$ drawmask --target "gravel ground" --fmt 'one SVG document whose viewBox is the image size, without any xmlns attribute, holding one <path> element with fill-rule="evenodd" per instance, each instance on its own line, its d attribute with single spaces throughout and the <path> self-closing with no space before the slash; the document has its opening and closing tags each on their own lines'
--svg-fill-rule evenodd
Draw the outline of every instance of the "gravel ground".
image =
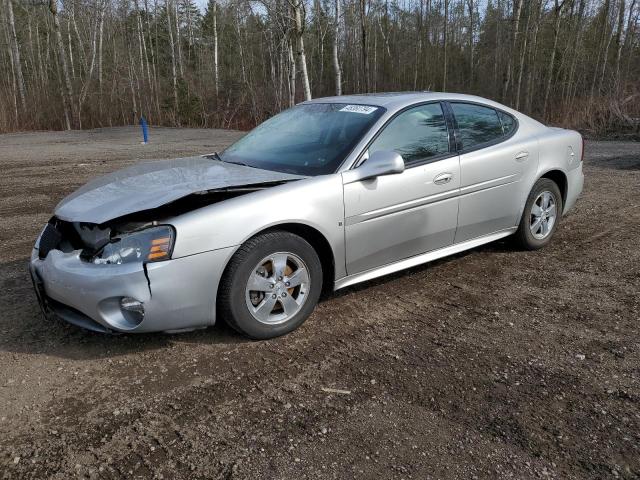
<svg viewBox="0 0 640 480">
<path fill-rule="evenodd" d="M 522 252 L 503 241 L 342 291 L 326 298 L 302 328 L 286 337 L 264 342 L 249 342 L 221 324 L 207 330 L 181 335 L 105 336 L 42 320 L 25 266 L 34 238 L 58 201 L 88 179 L 144 158 L 166 158 L 218 150 L 241 135 L 235 131 L 152 129 L 150 145 L 140 146 L 137 128 L 118 128 L 66 133 L 31 133 L 0 136 L 0 378 L 0 477 L 11 478 L 306 478 L 519 478 L 640 478 L 640 144 L 629 142 L 589 142 L 587 147 L 585 192 L 570 215 L 563 220 L 552 244 L 539 252 Z"/>
</svg>

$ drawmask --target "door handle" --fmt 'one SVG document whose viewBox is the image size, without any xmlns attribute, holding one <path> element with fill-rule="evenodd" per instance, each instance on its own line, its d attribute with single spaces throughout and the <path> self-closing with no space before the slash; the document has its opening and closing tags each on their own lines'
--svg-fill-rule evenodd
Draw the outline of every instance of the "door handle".
<svg viewBox="0 0 640 480">
<path fill-rule="evenodd" d="M 529 152 L 525 151 L 522 151 L 515 156 L 515 160 L 517 161 L 521 161 L 524 160 L 529 157 Z"/>
<path fill-rule="evenodd" d="M 453 178 L 453 174 L 449 173 L 441 173 L 434 178 L 434 184 L 441 185 L 449 183 Z"/>
</svg>

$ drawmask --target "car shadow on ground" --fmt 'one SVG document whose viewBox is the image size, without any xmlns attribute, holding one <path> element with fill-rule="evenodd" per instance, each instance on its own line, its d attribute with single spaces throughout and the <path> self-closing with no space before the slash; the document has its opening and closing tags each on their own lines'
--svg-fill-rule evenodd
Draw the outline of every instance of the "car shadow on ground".
<svg viewBox="0 0 640 480">
<path fill-rule="evenodd" d="M 4 295 L 0 299 L 0 351 L 25 354 L 46 355 L 78 360 L 117 357 L 131 353 L 165 349 L 176 343 L 211 344 L 239 344 L 253 341 L 232 330 L 223 320 L 217 321 L 216 325 L 203 329 L 177 334 L 156 333 L 111 335 L 93 332 L 59 321 L 45 319 L 40 310 L 28 273 L 28 258 L 0 264 L 0 288 Z M 353 293 L 364 291 L 372 287 L 386 284 L 404 276 L 420 273 L 441 264 L 456 261 L 469 255 L 480 252 L 507 252 L 516 250 L 508 240 L 502 240 L 435 261 L 322 295 L 320 302 L 326 302 Z"/>
</svg>

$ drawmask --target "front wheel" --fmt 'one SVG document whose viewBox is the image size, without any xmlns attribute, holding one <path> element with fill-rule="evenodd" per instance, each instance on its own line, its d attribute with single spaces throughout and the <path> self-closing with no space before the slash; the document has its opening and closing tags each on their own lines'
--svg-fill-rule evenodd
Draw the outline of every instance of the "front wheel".
<svg viewBox="0 0 640 480">
<path fill-rule="evenodd" d="M 528 250 L 535 250 L 543 247 L 550 241 L 557 227 L 563 208 L 561 193 L 556 183 L 547 178 L 541 178 L 534 185 L 528 197 L 515 238 L 520 246 Z"/>
<path fill-rule="evenodd" d="M 219 313 L 231 327 L 250 338 L 259 339 L 273 338 L 287 333 L 299 327 L 308 317 L 316 305 L 322 289 L 322 267 L 317 254 L 311 245 L 302 238 L 289 232 L 276 231 L 257 235 L 242 245 L 232 258 L 222 278 L 218 299 Z"/>
</svg>

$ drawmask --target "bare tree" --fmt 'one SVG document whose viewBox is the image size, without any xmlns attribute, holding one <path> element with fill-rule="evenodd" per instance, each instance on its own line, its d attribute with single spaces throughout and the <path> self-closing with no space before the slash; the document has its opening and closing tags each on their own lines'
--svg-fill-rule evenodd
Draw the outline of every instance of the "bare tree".
<svg viewBox="0 0 640 480">
<path fill-rule="evenodd" d="M 178 0 L 174 0 L 173 4 L 174 10 L 175 15 L 174 15 L 176 34 L 177 60 L 180 72 L 180 76 L 184 78 L 184 67 L 183 63 L 181 35 L 179 14 L 178 9 Z"/>
<path fill-rule="evenodd" d="M 177 84 L 177 77 L 176 60 L 174 40 L 172 29 L 171 14 L 171 9 L 170 0 L 166 0 L 165 7 L 166 7 L 167 23 L 171 61 L 172 82 L 174 106 L 176 115 L 178 114 L 179 106 Z M 174 121 L 177 125 L 180 121 L 176 117 Z"/>
<path fill-rule="evenodd" d="M 560 0 L 554 0 L 554 11 L 553 45 L 549 61 L 547 72 L 547 79 L 541 117 L 546 118 L 548 101 L 554 76 L 555 59 L 557 54 L 558 46 L 558 41 L 560 29 L 561 12 L 567 0 L 558 1 Z"/>
<path fill-rule="evenodd" d="M 80 67 L 83 73 L 87 71 L 87 64 L 88 64 L 85 51 L 84 44 L 77 25 L 75 11 L 76 13 L 75 2 L 70 2 L 71 7 L 70 11 L 69 28 L 69 47 L 71 53 L 71 44 L 70 29 L 72 25 L 74 31 L 78 50 L 79 54 Z"/>
<path fill-rule="evenodd" d="M 593 103 L 596 91 L 596 85 L 598 82 L 598 76 L 597 74 L 600 70 L 601 66 L 601 59 L 606 64 L 606 58 L 604 55 L 605 46 L 607 45 L 607 41 L 608 19 L 610 11 L 610 0 L 605 0 L 603 9 L 602 18 L 600 24 L 600 37 L 597 50 L 597 59 L 595 67 L 595 72 L 592 78 L 590 96 L 590 104 Z"/>
<path fill-rule="evenodd" d="M 525 108 L 527 111 L 531 111 L 533 99 L 534 88 L 534 84 L 533 82 L 536 62 L 538 39 L 538 34 L 545 1 L 541 0 L 535 5 L 534 22 L 530 52 L 528 58 L 529 65 L 526 86 L 526 91 Z"/>
<path fill-rule="evenodd" d="M 64 86 L 62 92 L 62 96 L 64 107 L 65 121 L 66 129 L 70 131 L 73 121 L 75 125 L 73 101 L 73 92 L 71 80 L 67 63 L 66 54 L 63 42 L 58 15 L 57 0 L 49 0 L 49 9 L 53 19 L 53 24 L 58 50 L 59 63 L 63 73 Z"/>
<path fill-rule="evenodd" d="M 102 13 L 99 13 L 98 18 L 95 22 L 95 25 L 93 30 L 91 46 L 91 59 L 89 69 L 79 96 L 78 107 L 79 126 L 81 129 L 81 121 L 82 107 L 88 93 L 93 75 L 94 67 L 96 63 L 97 49 L 97 36 L 102 20 Z M 102 7 L 98 6 L 99 10 L 102 11 Z"/>
<path fill-rule="evenodd" d="M 415 50 L 413 90 L 417 90 L 419 73 L 421 73 L 422 64 L 423 36 L 424 8 L 424 0 L 419 0 L 417 12 L 417 26 L 416 30 L 417 42 L 417 47 Z M 377 75 L 377 68 L 374 68 L 374 82 Z M 376 44 L 377 36 L 374 29 L 374 44 Z M 377 47 L 374 45 L 374 57 L 377 53 Z M 374 65 L 377 65 L 377 61 L 374 61 Z M 374 91 L 375 89 L 375 83 L 374 85 Z"/>
<path fill-rule="evenodd" d="M 630 38 L 633 39 L 633 35 L 638 22 L 638 14 L 639 12 L 634 15 L 634 8 L 637 4 L 637 0 L 632 0 L 629 9 L 626 31 L 626 35 L 623 35 L 622 47 L 619 47 L 620 56 L 622 56 L 622 52 L 627 44 Z M 620 82 L 620 78 L 618 74 L 617 82 Z M 629 59 L 628 66 L 630 63 L 630 57 Z M 619 63 L 618 59 L 616 63 Z M 618 68 L 615 69 L 618 71 Z M 633 40 L 630 41 L 633 42 Z"/>
<path fill-rule="evenodd" d="M 11 57 L 13 61 L 13 68 L 15 73 L 17 88 L 20 98 L 21 105 L 23 112 L 26 111 L 27 106 L 26 101 L 26 91 L 20 56 L 20 51 L 18 45 L 13 8 L 13 0 L 5 0 L 5 3 L 7 11 L 7 17 L 9 30 Z"/>
<path fill-rule="evenodd" d="M 448 40 L 449 18 L 449 0 L 444 0 L 444 15 L 443 38 L 443 85 L 442 90 L 446 92 L 447 86 L 447 81 L 448 59 Z"/>
<path fill-rule="evenodd" d="M 293 33 L 295 41 L 296 51 L 296 56 L 298 60 L 298 65 L 302 78 L 302 82 L 305 100 L 312 100 L 311 91 L 307 66 L 306 58 L 303 35 L 304 33 L 304 23 L 305 19 L 304 4 L 302 0 L 290 0 L 290 4 L 293 11 L 294 23 Z"/>
<path fill-rule="evenodd" d="M 516 85 L 516 90 L 514 104 L 515 102 L 515 108 L 518 109 L 520 104 L 520 98 L 522 81 L 526 55 L 527 50 L 528 36 L 529 27 L 531 18 L 531 10 L 536 2 L 531 1 L 528 7 L 529 13 L 527 17 L 527 21 L 525 29 L 525 34 L 523 37 L 522 47 L 520 53 L 520 59 L 518 71 L 518 77 Z"/>
<path fill-rule="evenodd" d="M 11 85 L 11 95 L 6 95 L 5 98 L 11 98 L 11 105 L 10 107 L 13 111 L 14 118 L 16 126 L 20 121 L 18 102 L 18 88 L 16 79 L 15 64 L 13 56 L 13 51 L 10 47 L 11 42 L 9 38 L 9 34 L 7 30 L 3 28 L 3 32 L 8 49 L 9 62 L 10 66 L 10 74 L 8 69 L 6 69 L 6 73 L 7 77 L 6 82 L 7 86 Z M 0 113 L 3 113 L 9 109 L 7 108 L 0 110 Z M 8 121 L 5 117 L 3 120 Z"/>
<path fill-rule="evenodd" d="M 624 23 L 625 11 L 626 4 L 625 0 L 620 0 L 619 4 L 618 19 L 616 30 L 616 50 L 615 73 L 615 88 L 618 89 L 619 87 L 620 63 L 621 59 L 623 42 L 622 41 L 622 32 L 624 27 Z"/>
<path fill-rule="evenodd" d="M 289 100 L 288 104 L 292 108 L 295 104 L 296 78 L 296 64 L 293 51 L 293 45 L 289 42 L 287 47 L 288 57 L 288 78 Z"/>
<path fill-rule="evenodd" d="M 598 91 L 602 93 L 605 75 L 608 64 L 609 50 L 612 42 L 613 36 L 612 34 L 609 34 L 610 26 L 609 21 L 611 20 L 607 17 L 604 28 L 603 33 L 605 40 L 605 46 L 603 54 L 602 69 L 601 73 L 599 77 L 599 83 Z M 613 9 L 611 14 L 615 14 L 615 9 Z"/>
<path fill-rule="evenodd" d="M 467 4 L 469 12 L 469 76 L 469 84 L 470 86 L 474 84 L 474 78 L 473 80 L 474 72 L 474 0 L 467 0 Z"/>
<path fill-rule="evenodd" d="M 520 33 L 519 28 L 522 9 L 522 0 L 514 0 L 514 10 L 513 17 L 514 29 L 512 47 L 511 53 L 509 57 L 509 61 L 507 65 L 507 70 L 503 90 L 503 100 L 506 101 L 507 95 L 510 85 L 515 63 L 518 39 Z"/>
<path fill-rule="evenodd" d="M 217 16 L 217 4 L 215 0 L 213 0 L 212 4 L 213 26 L 214 58 L 214 77 L 216 100 L 219 94 L 219 64 L 218 41 Z"/>
<path fill-rule="evenodd" d="M 333 46 L 332 50 L 333 68 L 334 66 L 335 89 L 336 95 L 340 96 L 342 92 L 341 67 L 340 67 L 338 47 L 339 47 L 340 30 L 340 0 L 335 0 L 334 30 Z"/>
<path fill-rule="evenodd" d="M 98 108 L 101 117 L 103 112 L 102 107 L 103 83 L 103 41 L 104 19 L 107 3 L 106 0 L 100 11 L 100 19 L 98 29 L 98 58 L 97 65 L 98 87 Z"/>
<path fill-rule="evenodd" d="M 369 64 L 367 48 L 367 32 L 366 9 L 366 0 L 359 0 L 360 14 L 361 42 L 361 55 L 362 61 L 363 83 L 364 92 L 370 92 L 370 79 Z"/>
</svg>

